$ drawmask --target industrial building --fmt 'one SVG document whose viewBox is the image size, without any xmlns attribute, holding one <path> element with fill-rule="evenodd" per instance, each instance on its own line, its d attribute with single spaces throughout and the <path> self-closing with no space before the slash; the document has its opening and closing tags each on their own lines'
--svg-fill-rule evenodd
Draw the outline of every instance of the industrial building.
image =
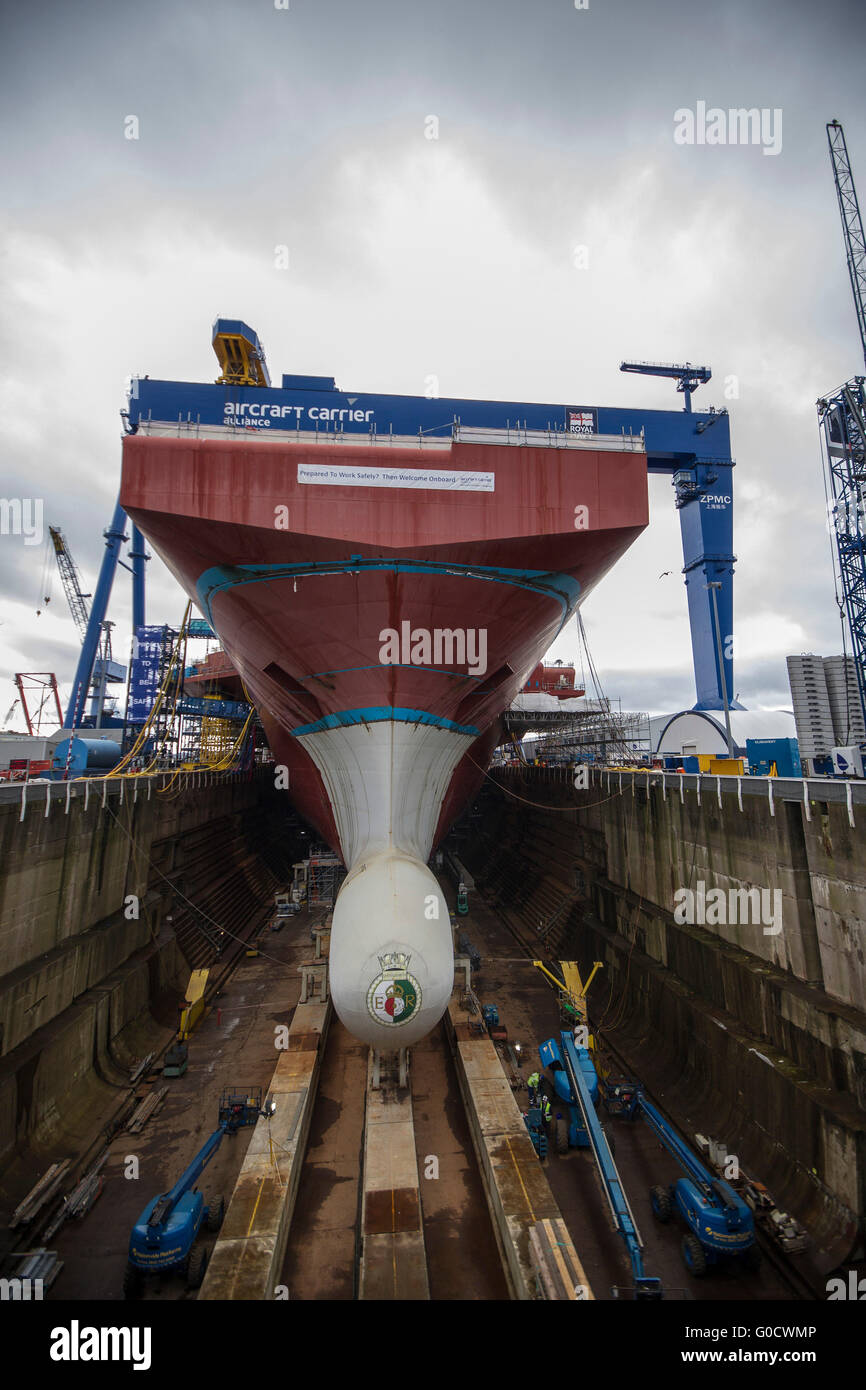
<svg viewBox="0 0 866 1390">
<path fill-rule="evenodd" d="M 846 764 L 860 758 L 859 775 L 863 775 L 861 745 L 866 749 L 866 723 L 860 698 L 855 659 L 849 655 L 826 657 L 804 654 L 787 656 L 787 665 L 800 755 L 810 770 L 827 772 L 842 771 L 842 767 L 834 767 L 834 750 L 848 750 Z"/>
<path fill-rule="evenodd" d="M 651 737 L 656 757 L 708 755 L 724 758 L 728 756 L 727 730 L 724 716 L 716 712 L 692 710 L 669 716 L 659 716 L 650 720 Z M 730 726 L 733 743 L 733 758 L 746 758 L 748 739 L 783 739 L 796 737 L 794 715 L 789 710 L 767 711 L 751 711 L 735 710 L 730 713 Z"/>
</svg>

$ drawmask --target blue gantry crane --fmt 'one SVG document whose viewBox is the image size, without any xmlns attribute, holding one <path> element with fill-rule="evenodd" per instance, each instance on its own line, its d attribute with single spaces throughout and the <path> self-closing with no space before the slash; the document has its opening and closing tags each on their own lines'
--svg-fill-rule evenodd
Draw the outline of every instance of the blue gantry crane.
<svg viewBox="0 0 866 1390">
<path fill-rule="evenodd" d="M 732 550 L 732 476 L 721 459 L 703 466 L 696 459 L 694 465 L 674 470 L 672 478 L 680 520 L 684 566 L 698 697 L 695 709 L 724 709 L 728 726 L 728 752 L 733 757 L 728 711 L 743 708 L 733 697 L 733 573 L 736 558 Z M 674 379 L 684 398 L 684 412 L 692 414 L 692 393 L 713 376 L 710 367 L 685 364 L 624 361 L 619 365 L 622 372 Z M 727 412 L 722 410 L 698 421 L 695 427 L 698 435 L 714 427 Z M 728 491 L 719 493 L 713 486 L 721 481 Z M 707 665 L 712 660 L 712 673 Z"/>
<path fill-rule="evenodd" d="M 125 527 L 127 519 L 118 500 L 110 526 L 104 532 L 106 546 L 89 614 L 85 619 L 81 651 L 77 665 L 63 726 L 70 730 L 80 727 L 84 718 L 86 701 L 104 632 L 104 626 L 116 568 L 119 563 L 132 573 L 133 609 L 133 631 L 145 622 L 145 563 L 148 558 L 142 534 L 136 526 L 132 525 L 132 542 L 129 553 L 131 566 L 120 559 L 121 546 L 126 539 Z M 73 592 L 77 586 L 75 603 L 70 599 L 73 616 L 81 631 L 82 610 L 87 613 L 86 597 L 80 594 L 80 585 L 73 584 Z M 61 563 L 61 574 L 69 596 L 67 576 Z M 62 558 L 58 551 L 58 564 Z"/>
<path fill-rule="evenodd" d="M 866 376 L 855 376 L 831 395 L 818 401 L 818 412 L 823 431 L 832 502 L 832 513 L 841 607 L 847 619 L 861 705 L 866 721 Z M 866 240 L 843 129 L 836 119 L 826 126 L 843 231 L 847 262 L 863 356 L 866 363 Z"/>
<path fill-rule="evenodd" d="M 643 437 L 648 472 L 671 476 L 680 520 L 698 710 L 721 710 L 743 708 L 733 698 L 733 466 L 727 410 L 694 411 L 691 396 L 698 385 L 711 379 L 710 367 L 672 364 L 623 363 L 624 369 L 676 378 L 686 409 L 675 411 L 597 407 L 574 403 L 551 404 L 342 392 L 332 377 L 283 374 L 280 387 L 270 385 L 262 347 L 255 332 L 240 320 L 216 319 L 212 336 L 222 373 L 214 384 L 133 378 L 124 418 L 127 431 L 254 430 L 272 439 L 300 437 L 301 433 L 428 438 L 468 438 L 476 431 L 506 431 L 513 443 L 556 442 L 556 434 Z"/>
<path fill-rule="evenodd" d="M 90 630 L 90 612 L 88 602 L 91 595 L 83 593 L 79 572 L 60 528 L 51 526 L 49 531 L 68 604 L 82 642 L 82 648 L 88 642 Z M 91 669 L 90 685 L 92 695 L 91 716 L 96 727 L 101 724 L 106 683 L 114 683 L 124 680 L 127 671 L 123 665 L 113 660 L 111 646 L 111 624 L 103 618 L 96 632 L 96 648 Z M 87 695 L 87 687 L 80 694 L 81 711 Z"/>
</svg>

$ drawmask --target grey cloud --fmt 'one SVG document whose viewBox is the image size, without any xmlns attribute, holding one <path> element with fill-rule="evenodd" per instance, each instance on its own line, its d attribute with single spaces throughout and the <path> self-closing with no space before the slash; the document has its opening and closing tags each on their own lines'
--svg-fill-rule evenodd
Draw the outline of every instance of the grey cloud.
<svg viewBox="0 0 866 1390">
<path fill-rule="evenodd" d="M 445 0 L 413 6 L 393 0 L 293 0 L 289 13 L 229 0 L 96 0 L 76 10 L 62 3 L 8 8 L 0 115 L 14 135 L 0 152 L 5 260 L 0 356 L 12 406 L 3 444 L 4 490 L 40 487 L 92 588 L 119 482 L 119 411 L 127 372 L 205 381 L 216 374 L 208 332 L 216 311 L 243 315 L 262 334 L 274 370 L 333 371 L 348 389 L 421 390 L 425 372 L 441 371 L 443 392 L 674 406 L 672 388 L 618 375 L 621 356 L 706 358 L 716 373 L 702 399 L 730 406 L 736 459 L 736 615 L 764 612 L 799 623 L 814 650 L 840 649 L 823 517 L 814 398 L 862 368 L 824 133 L 826 119 L 842 118 L 861 184 L 866 176 L 866 115 L 841 95 L 860 92 L 865 24 L 859 4 L 737 0 L 683 17 L 679 3 L 600 0 L 581 13 L 565 0 Z M 678 630 L 682 669 L 659 673 L 607 656 L 605 687 L 638 710 L 693 703 L 684 593 L 676 603 L 646 578 L 681 565 L 678 538 L 664 554 L 650 535 L 587 600 L 592 631 Z M 465 249 L 452 265 L 425 225 L 407 218 L 400 278 L 377 243 L 382 202 L 427 155 L 431 178 L 453 166 L 515 250 L 510 265 L 474 240 L 474 204 L 442 207 L 443 223 Z M 778 159 L 751 148 L 675 147 L 673 111 L 696 103 L 782 107 L 785 139 Z M 736 683 L 749 704 L 785 698 L 784 659 L 737 663 Z M 39 559 L 24 553 L 3 560 L 3 594 L 26 604 L 39 588 Z M 154 560 L 148 593 L 152 620 L 176 622 L 182 603 L 172 580 Z M 33 666 L 70 663 L 29 625 L 14 633 Z M 128 583 L 119 571 L 112 607 L 120 643 L 128 642 Z M 289 243 L 292 274 L 279 279 L 270 266 L 275 243 Z M 590 270 L 578 274 L 569 262 L 573 243 L 590 240 Z M 440 115 L 440 141 L 424 142 L 423 118 Z M 140 141 L 123 139 L 124 116 L 141 118 Z M 724 377 L 740 376 L 740 400 L 724 401 Z M 745 501 L 747 481 L 765 488 L 764 507 Z"/>
</svg>

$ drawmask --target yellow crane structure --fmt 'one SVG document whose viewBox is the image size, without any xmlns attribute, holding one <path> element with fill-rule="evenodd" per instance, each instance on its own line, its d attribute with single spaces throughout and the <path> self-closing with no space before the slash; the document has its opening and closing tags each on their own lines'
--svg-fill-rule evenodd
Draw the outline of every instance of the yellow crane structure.
<svg viewBox="0 0 866 1390">
<path fill-rule="evenodd" d="M 217 379 L 217 384 L 266 387 L 271 385 L 263 348 L 255 332 L 240 320 L 217 319 L 213 327 L 212 344 L 221 368 L 221 374 Z"/>
<path fill-rule="evenodd" d="M 603 967 L 603 963 L 597 960 L 585 982 L 582 980 L 578 963 L 574 961 L 559 961 L 563 976 L 561 980 L 539 960 L 535 960 L 532 964 L 542 972 L 561 994 L 561 1006 L 569 1013 L 573 1015 L 578 1025 L 588 1026 L 586 993 L 597 971 Z"/>
</svg>

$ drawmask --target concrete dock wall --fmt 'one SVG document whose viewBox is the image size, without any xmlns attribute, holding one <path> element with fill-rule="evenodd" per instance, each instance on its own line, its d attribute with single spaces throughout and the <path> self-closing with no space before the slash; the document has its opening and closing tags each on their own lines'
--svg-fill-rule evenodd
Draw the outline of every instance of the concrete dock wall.
<svg viewBox="0 0 866 1390">
<path fill-rule="evenodd" d="M 707 890 L 762 890 L 781 893 L 781 931 L 765 931 L 766 923 L 720 921 L 706 926 L 712 934 L 862 1010 L 866 1009 L 866 955 L 855 946 L 866 927 L 866 806 L 858 807 L 853 828 L 844 803 L 810 800 L 808 818 L 802 801 L 774 800 L 771 814 L 769 797 L 737 794 L 735 779 L 704 779 L 699 800 L 695 778 L 681 793 L 675 785 L 639 776 L 626 780 L 620 793 L 617 773 L 582 792 L 572 792 L 580 824 L 602 839 L 608 880 L 673 913 L 677 891 L 704 883 Z"/>
<path fill-rule="evenodd" d="M 817 1264 L 830 1268 L 861 1241 L 866 1207 L 866 999 L 863 944 L 866 939 L 866 805 L 854 808 L 852 827 L 846 805 L 819 801 L 775 800 L 772 815 L 768 796 L 737 795 L 736 779 L 704 779 L 699 802 L 695 779 L 685 778 L 681 797 L 677 779 L 604 776 L 582 791 L 557 772 L 539 769 L 500 775 L 503 790 L 489 789 L 476 845 L 465 852 L 481 886 L 505 914 L 539 941 L 539 954 L 604 961 L 589 996 L 593 1018 L 686 1132 L 699 1131 L 718 1139 L 812 1230 Z M 732 912 L 729 890 L 764 889 L 781 910 L 776 918 Z M 707 895 L 722 888 L 726 910 L 693 912 L 704 920 L 678 921 L 683 888 L 697 894 L 701 882 Z"/>
<path fill-rule="evenodd" d="M 194 774 L 183 780 L 72 783 L 68 800 L 65 787 L 53 783 L 46 810 L 46 784 L 29 785 L 22 817 L 21 789 L 10 785 L 0 793 L 0 1164 L 19 1144 L 50 1145 L 77 1131 L 72 1115 L 93 1100 L 111 1101 L 111 1088 L 126 1084 L 130 1062 L 168 1039 L 176 1026 L 172 1002 L 183 997 L 191 962 L 174 926 L 184 904 L 167 881 L 169 876 L 199 903 L 210 864 L 193 877 L 205 851 L 219 858 L 219 870 L 235 905 L 252 899 L 268 872 L 244 840 L 244 827 L 273 795 L 273 776 L 263 768 L 253 778 Z M 157 1022 L 152 1009 L 162 996 L 169 1000 Z M 202 941 L 193 924 L 189 930 L 196 948 Z M 285 817 L 285 802 L 276 811 Z"/>
<path fill-rule="evenodd" d="M 171 1036 L 174 1028 L 156 1023 L 149 1013 L 155 975 L 161 989 L 182 989 L 189 974 L 173 937 L 167 937 L 142 958 L 128 962 L 64 1010 L 0 1063 L 0 1162 L 20 1142 L 47 1149 L 58 1141 L 62 1144 L 78 1132 L 75 1116 L 101 1095 L 104 1104 L 110 1104 L 114 1087 L 120 1095 L 128 1086 L 128 1069 L 136 1058 Z"/>
<path fill-rule="evenodd" d="M 49 814 L 45 815 L 45 789 L 30 787 L 23 821 L 18 798 L 0 800 L 0 985 L 18 970 L 75 942 L 76 946 L 89 930 L 113 922 L 122 925 L 124 942 L 132 951 L 148 937 L 146 925 L 124 916 L 124 903 L 131 894 L 143 901 L 154 876 L 150 865 L 157 842 L 176 842 L 220 817 L 247 812 L 262 796 L 262 778 L 225 777 L 211 782 L 176 786 L 165 794 L 158 786 L 136 785 L 109 780 L 103 807 L 104 783 L 94 780 L 87 796 L 78 782 L 66 811 L 64 787 L 54 783 Z"/>
</svg>

